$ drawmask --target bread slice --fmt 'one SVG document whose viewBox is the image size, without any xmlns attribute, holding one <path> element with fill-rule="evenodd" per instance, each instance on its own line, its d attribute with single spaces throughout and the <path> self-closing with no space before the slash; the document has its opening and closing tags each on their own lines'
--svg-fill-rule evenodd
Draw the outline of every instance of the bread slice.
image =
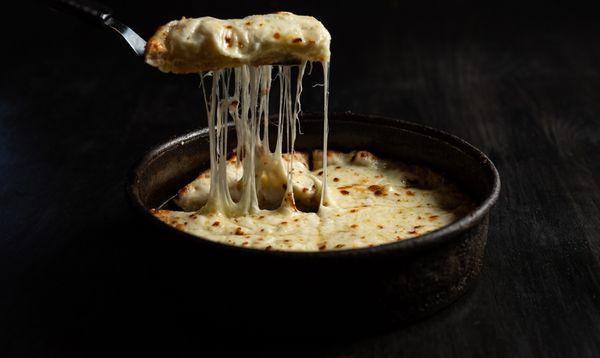
<svg viewBox="0 0 600 358">
<path fill-rule="evenodd" d="M 292 64 L 304 61 L 329 62 L 331 37 L 324 25 L 313 17 L 296 15 L 288 12 L 279 12 L 271 14 L 249 16 L 242 19 L 223 20 L 210 17 L 194 18 L 185 18 L 170 22 L 160 27 L 146 44 L 145 61 L 164 72 L 179 73 L 196 73 L 249 65 Z"/>
</svg>

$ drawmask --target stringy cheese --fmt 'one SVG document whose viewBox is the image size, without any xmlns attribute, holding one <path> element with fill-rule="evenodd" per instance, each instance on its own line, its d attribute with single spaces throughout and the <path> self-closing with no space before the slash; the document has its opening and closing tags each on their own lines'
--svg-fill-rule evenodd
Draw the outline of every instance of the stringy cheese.
<svg viewBox="0 0 600 358">
<path fill-rule="evenodd" d="M 206 101 L 209 124 L 210 160 L 211 174 L 205 176 L 204 181 L 209 182 L 208 193 L 204 185 L 197 185 L 199 191 L 206 195 L 206 201 L 200 211 L 205 214 L 216 212 L 233 217 L 255 214 L 261 212 L 260 202 L 264 208 L 297 211 L 294 196 L 294 174 L 303 174 L 295 180 L 307 180 L 311 182 L 311 191 L 325 197 L 320 178 L 313 177 L 306 167 L 306 160 L 295 154 L 294 145 L 296 137 L 302 87 L 302 80 L 306 66 L 306 61 L 297 68 L 296 85 L 292 86 L 291 66 L 277 66 L 280 94 L 277 130 L 277 141 L 273 151 L 269 144 L 269 98 L 272 82 L 272 65 L 255 67 L 246 65 L 233 69 L 213 71 L 210 99 Z M 227 161 L 227 121 L 231 117 L 235 124 L 237 139 L 236 156 L 231 160 Z M 288 154 L 283 154 L 284 136 Z M 186 203 L 184 199 L 180 204 L 185 207 Z M 192 186 L 185 190 L 194 190 Z"/>
</svg>

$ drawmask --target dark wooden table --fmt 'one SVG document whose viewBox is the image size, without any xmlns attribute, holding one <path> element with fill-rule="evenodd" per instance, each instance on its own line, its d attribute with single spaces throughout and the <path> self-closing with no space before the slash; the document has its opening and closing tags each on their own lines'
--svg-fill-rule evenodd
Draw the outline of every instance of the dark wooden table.
<svg viewBox="0 0 600 358">
<path fill-rule="evenodd" d="M 382 114 L 433 126 L 461 136 L 490 155 L 501 173 L 504 188 L 491 220 L 484 270 L 476 287 L 460 301 L 432 317 L 394 331 L 372 336 L 325 341 L 298 339 L 283 343 L 266 338 L 253 341 L 237 336 L 212 337 L 199 319 L 191 319 L 184 308 L 162 302 L 173 302 L 170 289 L 155 283 L 169 281 L 160 247 L 140 245 L 124 193 L 124 179 L 136 159 L 152 145 L 206 123 L 196 76 L 167 76 L 141 63 L 114 34 L 79 23 L 36 4 L 21 3 L 2 10 L 0 113 L 0 357 L 53 356 L 109 356 L 118 352 L 162 352 L 171 356 L 234 351 L 284 356 L 341 357 L 451 356 L 462 357 L 600 356 L 600 32 L 591 9 L 573 9 L 533 3 L 526 6 L 501 3 L 490 8 L 462 1 L 458 5 L 422 4 L 388 1 L 362 6 L 305 1 L 288 7 L 292 11 L 312 14 L 323 20 L 333 35 L 331 110 Z M 246 5 L 170 2 L 166 9 L 135 0 L 126 6 L 112 2 L 120 16 L 147 37 L 158 24 L 182 15 L 234 17 L 280 9 L 275 2 L 261 1 Z M 304 109 L 321 110 L 319 88 L 305 93 Z M 305 88 L 322 80 L 315 73 L 306 79 Z"/>
</svg>

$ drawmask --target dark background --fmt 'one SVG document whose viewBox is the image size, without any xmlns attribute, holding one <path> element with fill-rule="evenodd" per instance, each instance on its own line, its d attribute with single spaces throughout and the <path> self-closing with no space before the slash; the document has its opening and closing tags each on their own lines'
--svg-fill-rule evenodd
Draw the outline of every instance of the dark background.
<svg viewBox="0 0 600 358">
<path fill-rule="evenodd" d="M 210 336 L 200 320 L 175 303 L 167 284 L 174 271 L 164 266 L 174 258 L 138 236 L 124 194 L 124 179 L 133 164 L 148 147 L 206 123 L 196 76 L 168 76 L 143 64 L 117 35 L 105 29 L 90 27 L 36 3 L 4 4 L 0 14 L 2 37 L 0 52 L 0 356 L 104 356 L 127 352 L 199 355 L 211 351 L 241 350 L 244 356 L 257 352 L 263 355 L 343 357 L 441 356 L 463 357 L 600 356 L 600 35 L 599 16 L 592 9 L 574 3 L 520 2 L 373 1 L 360 3 L 313 1 L 204 2 L 171 0 L 154 4 L 148 1 L 106 2 L 115 9 L 116 16 L 147 38 L 160 24 L 182 16 L 237 17 L 283 9 L 320 18 L 332 34 L 331 110 L 382 114 L 433 126 L 461 136 L 487 153 L 496 164 L 504 181 L 501 196 L 492 216 L 484 270 L 478 284 L 465 298 L 431 318 L 392 331 L 358 338 L 322 340 L 293 339 L 284 343 L 266 337 L 249 341 L 245 335 Z M 304 110 L 321 111 L 320 90 L 312 90 L 303 97 Z M 305 80 L 305 87 L 321 81 L 316 73 Z"/>
</svg>

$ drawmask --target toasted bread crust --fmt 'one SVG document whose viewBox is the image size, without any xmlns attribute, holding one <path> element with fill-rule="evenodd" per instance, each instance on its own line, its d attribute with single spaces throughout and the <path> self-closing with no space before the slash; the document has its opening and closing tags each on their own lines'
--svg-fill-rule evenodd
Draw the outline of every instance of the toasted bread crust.
<svg viewBox="0 0 600 358">
<path fill-rule="evenodd" d="M 157 67 L 162 70 L 166 66 L 168 62 L 166 58 L 168 54 L 166 43 L 166 39 L 168 34 L 175 22 L 173 21 L 159 27 L 155 33 L 147 42 L 145 49 L 145 61 L 149 64 L 153 66 Z"/>
</svg>

